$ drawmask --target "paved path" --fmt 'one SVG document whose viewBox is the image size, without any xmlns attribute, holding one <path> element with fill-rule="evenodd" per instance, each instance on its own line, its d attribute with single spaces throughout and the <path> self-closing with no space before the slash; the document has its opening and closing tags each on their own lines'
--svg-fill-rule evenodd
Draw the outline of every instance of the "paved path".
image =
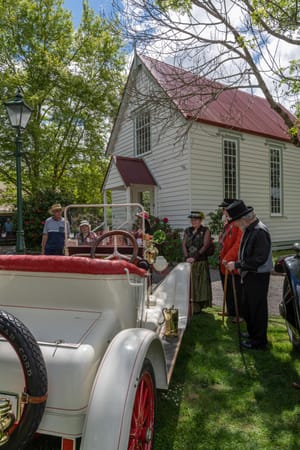
<svg viewBox="0 0 300 450">
<path fill-rule="evenodd" d="M 271 276 L 269 290 L 268 299 L 269 311 L 269 315 L 279 315 L 279 304 L 282 298 L 282 288 L 283 284 L 284 276 L 277 274 Z M 214 269 L 211 269 L 211 274 L 213 297 L 213 306 L 220 306 L 220 309 L 222 309 L 223 301 L 223 291 L 222 286 L 219 275 L 218 270 Z"/>
<path fill-rule="evenodd" d="M 15 246 L 0 246 L 0 254 L 11 254 L 15 253 Z"/>
</svg>

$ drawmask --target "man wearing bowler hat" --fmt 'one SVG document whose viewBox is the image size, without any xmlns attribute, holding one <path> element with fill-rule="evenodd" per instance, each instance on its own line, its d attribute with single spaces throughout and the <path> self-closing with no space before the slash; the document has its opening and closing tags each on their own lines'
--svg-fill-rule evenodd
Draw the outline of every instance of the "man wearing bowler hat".
<svg viewBox="0 0 300 450">
<path fill-rule="evenodd" d="M 230 316 L 233 323 L 240 321 L 243 315 L 242 310 L 242 297 L 241 278 L 238 269 L 233 270 L 230 277 L 225 267 L 228 261 L 237 260 L 240 243 L 242 235 L 242 231 L 231 222 L 229 222 L 226 208 L 231 204 L 237 200 L 235 199 L 229 198 L 225 198 L 219 206 L 219 208 L 222 208 L 224 219 L 224 224 L 222 232 L 219 238 L 220 249 L 219 260 L 219 270 L 225 298 L 227 312 L 225 312 L 223 305 L 223 311 L 218 314 Z M 236 310 L 235 300 L 234 298 L 236 292 L 238 312 Z M 235 287 L 235 294 L 234 292 L 234 286 Z"/>
<path fill-rule="evenodd" d="M 257 218 L 252 206 L 247 207 L 242 200 L 237 200 L 226 208 L 229 216 L 229 222 L 233 222 L 235 226 L 239 227 L 243 233 L 239 251 L 238 260 L 227 262 L 226 267 L 229 271 L 239 269 L 241 277 L 243 296 L 243 312 L 247 327 L 247 332 L 244 337 L 248 338 L 240 343 L 243 347 L 249 349 L 266 349 L 267 343 L 267 335 L 268 313 L 267 297 L 271 270 L 273 266 L 272 261 L 272 251 L 270 234 L 266 226 Z"/>
</svg>

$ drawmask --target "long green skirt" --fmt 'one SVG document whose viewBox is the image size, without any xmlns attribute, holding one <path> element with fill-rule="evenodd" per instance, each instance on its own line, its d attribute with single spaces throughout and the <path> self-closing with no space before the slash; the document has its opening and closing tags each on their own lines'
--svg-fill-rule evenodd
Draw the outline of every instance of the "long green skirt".
<svg viewBox="0 0 300 450">
<path fill-rule="evenodd" d="M 199 313 L 203 308 L 212 306 L 212 292 L 208 261 L 198 261 L 193 263 L 192 268 L 192 303 L 193 301 L 192 309 L 193 313 Z"/>
</svg>

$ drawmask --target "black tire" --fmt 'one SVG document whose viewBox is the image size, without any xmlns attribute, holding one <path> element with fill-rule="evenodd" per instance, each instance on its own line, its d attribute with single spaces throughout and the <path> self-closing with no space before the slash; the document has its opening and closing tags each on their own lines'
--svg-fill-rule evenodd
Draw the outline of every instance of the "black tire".
<svg viewBox="0 0 300 450">
<path fill-rule="evenodd" d="M 292 343 L 293 349 L 295 352 L 300 353 L 300 337 L 297 335 L 296 335 L 294 331 L 291 327 L 289 323 L 289 322 L 286 321 L 286 326 L 289 338 L 291 343 Z"/>
<path fill-rule="evenodd" d="M 285 276 L 283 287 L 283 300 L 281 304 L 282 315 L 286 320 L 286 326 L 289 338 L 295 352 L 300 353 L 300 334 L 298 329 L 297 322 L 295 307 L 296 307 L 294 295 L 293 291 L 291 288 L 289 280 L 287 276 Z"/>
<path fill-rule="evenodd" d="M 43 416 L 48 386 L 46 366 L 39 346 L 31 333 L 24 324 L 11 314 L 4 311 L 0 311 L 0 334 L 8 341 L 15 351 L 19 359 L 23 370 L 25 383 L 25 392 L 32 397 L 41 397 L 42 403 L 25 403 L 19 423 L 13 430 L 7 443 L 1 446 L 1 450 L 19 450 L 23 449 L 37 429 Z"/>
</svg>

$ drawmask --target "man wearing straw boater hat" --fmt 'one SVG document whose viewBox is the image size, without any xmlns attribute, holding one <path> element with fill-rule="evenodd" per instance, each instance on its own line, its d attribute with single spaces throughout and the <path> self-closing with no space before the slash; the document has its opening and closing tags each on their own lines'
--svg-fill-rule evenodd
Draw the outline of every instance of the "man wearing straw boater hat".
<svg viewBox="0 0 300 450">
<path fill-rule="evenodd" d="M 237 200 L 226 208 L 229 216 L 229 222 L 233 222 L 235 226 L 239 227 L 243 233 L 237 261 L 230 261 L 226 264 L 226 268 L 231 271 L 237 268 L 240 272 L 242 285 L 243 297 L 243 312 L 247 327 L 246 340 L 241 342 L 242 347 L 249 349 L 266 349 L 267 343 L 267 335 L 268 313 L 267 297 L 271 270 L 273 266 L 272 261 L 272 252 L 270 235 L 266 225 L 261 222 L 256 216 L 253 207 L 247 207 L 242 200 Z"/>
<path fill-rule="evenodd" d="M 65 222 L 62 216 L 63 209 L 60 203 L 56 203 L 58 204 L 53 204 L 49 210 L 51 217 L 47 218 L 44 225 L 43 232 L 42 242 L 41 247 L 41 253 L 47 255 L 64 255 L 65 231 Z M 69 234 L 69 225 L 67 222 L 67 234 Z"/>
</svg>

